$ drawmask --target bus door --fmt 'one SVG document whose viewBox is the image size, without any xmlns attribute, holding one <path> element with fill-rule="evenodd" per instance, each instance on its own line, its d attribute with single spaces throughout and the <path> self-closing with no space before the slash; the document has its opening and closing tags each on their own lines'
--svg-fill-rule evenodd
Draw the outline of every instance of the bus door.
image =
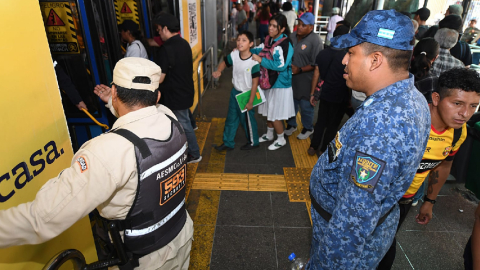
<svg viewBox="0 0 480 270">
<path fill-rule="evenodd" d="M 145 46 L 148 50 L 146 39 L 151 37 L 151 28 L 150 23 L 148 19 L 149 12 L 147 6 L 146 0 L 110 0 L 113 4 L 114 8 L 113 13 L 115 17 L 117 34 L 120 38 L 121 44 L 120 42 L 122 54 L 125 54 L 127 45 L 126 41 L 122 40 L 118 26 L 122 24 L 126 20 L 130 20 L 134 22 L 138 25 L 143 37 L 141 41 Z M 150 59 L 152 59 L 152 54 L 149 49 L 148 54 Z"/>
<path fill-rule="evenodd" d="M 100 123 L 109 124 L 106 111 L 103 102 L 93 93 L 95 84 L 111 82 L 113 63 L 112 56 L 116 54 L 109 51 L 106 44 L 106 33 L 103 23 L 104 19 L 101 12 L 100 0 L 96 1 L 71 0 L 65 1 L 39 0 L 39 2 L 48 41 L 58 78 L 60 83 L 59 73 L 64 73 L 68 80 L 61 80 L 64 84 L 59 86 L 62 97 L 62 101 L 65 113 L 74 151 L 78 150 L 81 145 L 88 140 L 103 133 L 106 129 L 99 126 L 72 102 L 72 93 L 78 95 L 88 109 L 88 113 Z"/>
</svg>

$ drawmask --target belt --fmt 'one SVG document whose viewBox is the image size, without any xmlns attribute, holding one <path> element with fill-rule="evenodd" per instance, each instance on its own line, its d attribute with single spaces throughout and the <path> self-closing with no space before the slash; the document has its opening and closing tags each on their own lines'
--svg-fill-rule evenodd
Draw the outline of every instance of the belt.
<svg viewBox="0 0 480 270">
<path fill-rule="evenodd" d="M 320 206 L 313 196 L 310 190 L 309 189 L 309 194 L 311 199 L 311 203 L 314 208 L 317 212 L 325 221 L 330 222 L 328 221 L 332 218 L 332 214 L 328 213 L 324 208 Z M 381 225 L 383 223 L 394 208 L 394 205 L 387 213 L 378 220 L 377 227 Z"/>
</svg>

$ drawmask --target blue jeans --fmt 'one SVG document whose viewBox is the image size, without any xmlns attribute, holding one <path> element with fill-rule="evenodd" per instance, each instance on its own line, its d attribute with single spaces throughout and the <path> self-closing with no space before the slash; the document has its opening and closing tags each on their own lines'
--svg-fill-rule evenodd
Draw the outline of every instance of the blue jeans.
<svg viewBox="0 0 480 270">
<path fill-rule="evenodd" d="M 313 130 L 314 107 L 310 103 L 310 101 L 302 99 L 298 100 L 294 98 L 295 115 L 298 113 L 298 112 L 300 108 L 301 118 L 302 124 L 304 128 L 309 130 Z M 287 120 L 287 124 L 294 127 L 297 127 L 296 116 L 295 116 Z"/>
<path fill-rule="evenodd" d="M 182 126 L 185 132 L 187 138 L 188 146 L 188 153 L 194 158 L 198 158 L 200 155 L 199 148 L 195 134 L 192 127 L 189 115 L 189 109 L 184 109 L 186 110 L 172 110 L 172 111 L 175 115 Z"/>
<path fill-rule="evenodd" d="M 237 35 L 238 34 L 244 31 L 248 31 L 248 22 L 246 22 L 242 27 L 238 27 L 237 31 Z"/>
<path fill-rule="evenodd" d="M 428 173 L 427 176 L 415 195 L 414 194 L 413 202 L 416 202 L 423 198 L 424 194 L 425 196 L 425 191 L 428 185 Z"/>
<path fill-rule="evenodd" d="M 261 43 L 263 43 L 265 39 L 265 37 L 269 34 L 268 31 L 268 25 L 260 24 L 259 27 L 259 36 L 261 40 Z"/>
</svg>

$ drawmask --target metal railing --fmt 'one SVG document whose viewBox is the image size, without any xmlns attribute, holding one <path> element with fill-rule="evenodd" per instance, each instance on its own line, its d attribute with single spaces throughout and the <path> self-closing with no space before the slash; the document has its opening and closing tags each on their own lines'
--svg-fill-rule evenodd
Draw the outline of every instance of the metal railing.
<svg viewBox="0 0 480 270">
<path fill-rule="evenodd" d="M 328 16 L 317 16 L 317 19 L 314 26 L 314 33 L 316 33 L 320 35 L 325 35 L 329 33 L 326 30 L 330 17 Z"/>
<path fill-rule="evenodd" d="M 214 71 L 214 56 L 213 51 L 214 47 L 210 46 L 206 51 L 201 58 L 198 63 L 197 73 L 198 95 L 198 102 L 197 107 L 200 118 L 203 118 L 203 108 L 202 99 L 203 95 L 211 84 L 212 84 L 212 88 L 215 88 L 216 86 L 213 79 L 212 80 L 212 75 Z M 202 89 L 201 87 L 202 81 L 208 74 L 207 68 L 205 68 L 205 71 L 201 77 L 201 71 L 202 65 L 209 55 L 210 57 L 210 77 L 208 78 L 208 82 L 204 89 L 203 93 L 202 94 Z"/>
</svg>

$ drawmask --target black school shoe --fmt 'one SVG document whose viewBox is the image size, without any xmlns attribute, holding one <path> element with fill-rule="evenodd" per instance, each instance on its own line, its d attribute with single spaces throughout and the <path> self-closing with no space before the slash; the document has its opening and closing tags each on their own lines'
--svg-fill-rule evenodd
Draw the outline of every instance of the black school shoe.
<svg viewBox="0 0 480 270">
<path fill-rule="evenodd" d="M 214 148 L 218 151 L 231 151 L 235 149 L 230 147 L 229 147 L 222 143 L 222 144 L 218 146 L 214 146 Z"/>
<path fill-rule="evenodd" d="M 239 149 L 242 150 L 250 150 L 255 149 L 259 147 L 259 145 L 252 145 L 248 143 L 244 145 Z"/>
<path fill-rule="evenodd" d="M 187 164 L 196 163 L 200 162 L 202 160 L 202 156 L 196 157 L 196 158 L 189 154 L 187 158 Z"/>
</svg>

